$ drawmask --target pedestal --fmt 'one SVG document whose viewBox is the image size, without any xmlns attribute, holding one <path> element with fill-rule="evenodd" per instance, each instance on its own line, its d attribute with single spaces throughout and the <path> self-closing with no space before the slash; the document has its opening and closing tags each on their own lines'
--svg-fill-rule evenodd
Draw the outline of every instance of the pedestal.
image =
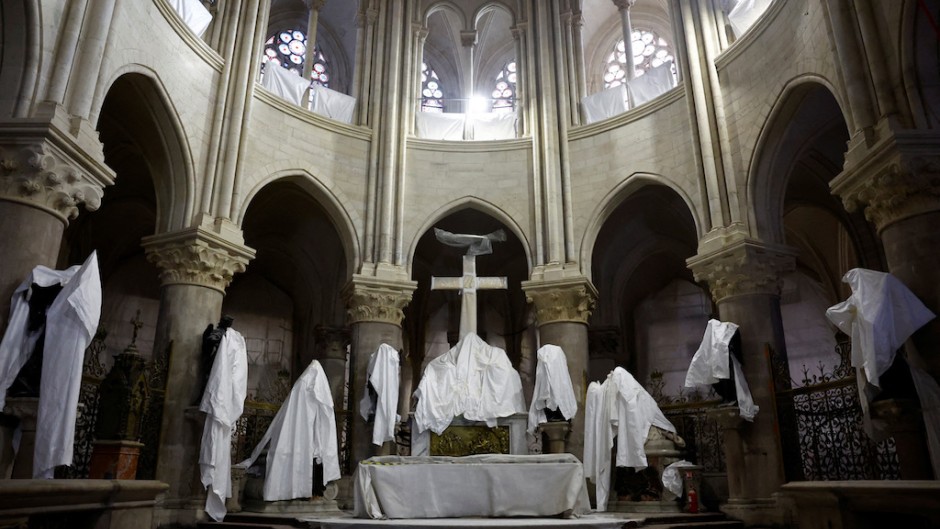
<svg viewBox="0 0 940 529">
<path fill-rule="evenodd" d="M 643 472 L 647 474 L 649 488 L 657 487 L 661 490 L 659 499 L 637 501 L 620 499 L 608 503 L 608 511 L 621 512 L 651 512 L 666 513 L 681 512 L 681 508 L 674 493 L 662 486 L 662 474 L 666 466 L 678 461 L 682 454 L 679 448 L 684 448 L 685 442 L 676 435 L 674 440 L 666 436 L 667 432 L 653 425 L 650 429 L 644 448 L 647 457 L 648 467 Z"/>
<path fill-rule="evenodd" d="M 11 477 L 15 479 L 31 479 L 33 475 L 33 462 L 39 398 L 22 397 L 24 398 L 11 398 L 6 400 L 6 412 L 19 419 L 21 435 L 18 449 L 14 461 Z"/>
<path fill-rule="evenodd" d="M 250 477 L 245 482 L 244 500 L 242 504 L 242 511 L 247 512 L 271 514 L 330 513 L 341 513 L 336 500 L 338 489 L 337 485 L 334 481 L 326 485 L 323 497 L 302 498 L 280 501 L 263 501 L 263 494 L 264 478 Z"/>
<path fill-rule="evenodd" d="M 555 422 L 547 422 L 539 426 L 540 430 L 544 434 L 548 441 L 544 451 L 545 453 L 558 454 L 566 452 L 566 443 L 567 437 L 570 431 L 570 424 L 566 421 L 557 421 Z"/>
<path fill-rule="evenodd" d="M 231 497 L 226 499 L 226 510 L 230 513 L 234 513 L 241 512 L 242 508 L 241 501 L 241 495 L 246 479 L 246 469 L 242 467 L 234 466 L 230 469 L 231 479 Z"/>
<path fill-rule="evenodd" d="M 107 479 L 132 480 L 136 479 L 137 466 L 141 450 L 144 445 L 138 442 L 123 440 L 101 440 L 93 442 L 93 451 L 90 463 L 89 474 L 89 479 Z"/>
</svg>

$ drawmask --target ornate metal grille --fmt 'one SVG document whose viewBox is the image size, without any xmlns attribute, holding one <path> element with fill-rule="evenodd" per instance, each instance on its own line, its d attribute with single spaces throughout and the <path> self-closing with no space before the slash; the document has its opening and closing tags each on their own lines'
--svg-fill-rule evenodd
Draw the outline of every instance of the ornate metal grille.
<svg viewBox="0 0 940 529">
<path fill-rule="evenodd" d="M 106 349 L 105 340 L 108 332 L 100 326 L 88 348 L 86 348 L 75 430 L 73 450 L 73 463 L 69 466 L 58 467 L 55 472 L 55 477 L 59 479 L 83 479 L 88 477 L 93 445 L 95 426 L 98 411 L 99 397 L 99 387 L 107 372 L 106 362 L 101 359 Z"/>
<path fill-rule="evenodd" d="M 173 345 L 172 341 L 164 351 L 154 351 L 153 359 L 149 365 L 150 397 L 142 420 L 140 434 L 143 445 L 138 463 L 137 479 L 156 479 L 156 468 L 162 421 L 163 408 L 170 356 Z"/>
<path fill-rule="evenodd" d="M 770 350 L 782 440 L 784 444 L 784 463 L 787 480 L 834 480 L 899 479 L 899 467 L 894 440 L 890 439 L 877 443 L 870 440 L 863 430 L 863 420 L 854 371 L 849 364 L 850 342 L 838 343 L 835 353 L 840 356 L 840 364 L 829 373 L 821 363 L 813 373 L 804 365 L 802 382 L 791 381 L 785 359 Z"/>
<path fill-rule="evenodd" d="M 684 439 L 686 443 L 684 459 L 692 461 L 703 467 L 703 471 L 707 473 L 726 473 L 726 465 L 721 434 L 717 421 L 708 417 L 707 411 L 717 405 L 719 401 L 706 401 L 697 403 L 661 406 L 663 413 L 676 427 L 678 435 Z"/>
</svg>

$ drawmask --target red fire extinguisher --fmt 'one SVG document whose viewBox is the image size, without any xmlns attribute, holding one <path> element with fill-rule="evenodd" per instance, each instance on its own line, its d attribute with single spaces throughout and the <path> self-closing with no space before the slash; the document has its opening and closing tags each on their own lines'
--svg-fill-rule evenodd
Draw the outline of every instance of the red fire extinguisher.
<svg viewBox="0 0 940 529">
<path fill-rule="evenodd" d="M 698 495 L 692 484 L 692 479 L 691 473 L 687 473 L 686 477 L 689 484 L 689 488 L 687 496 L 688 512 L 694 514 L 699 512 Z"/>
</svg>

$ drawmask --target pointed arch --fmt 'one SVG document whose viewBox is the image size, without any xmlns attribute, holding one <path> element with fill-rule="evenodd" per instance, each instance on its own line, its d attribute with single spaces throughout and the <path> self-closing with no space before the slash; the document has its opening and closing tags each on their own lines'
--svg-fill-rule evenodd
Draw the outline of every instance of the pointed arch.
<svg viewBox="0 0 940 529">
<path fill-rule="evenodd" d="M 442 219 L 458 211 L 466 209 L 474 209 L 492 217 L 508 228 L 521 242 L 525 254 L 528 271 L 532 270 L 532 252 L 530 244 L 521 227 L 508 213 L 491 203 L 473 196 L 465 196 L 452 201 L 444 205 L 432 213 L 428 218 L 415 232 L 412 236 L 412 241 L 409 247 L 408 273 L 410 277 L 413 273 L 412 269 L 416 250 L 421 237 L 437 223 Z"/>
<path fill-rule="evenodd" d="M 644 187 L 652 185 L 665 187 L 676 193 L 686 206 L 693 221 L 696 234 L 700 239 L 703 235 L 702 223 L 694 202 L 686 191 L 664 176 L 652 173 L 635 172 L 630 175 L 608 193 L 601 201 L 590 216 L 591 222 L 587 225 L 583 234 L 580 250 L 580 259 L 582 271 L 590 279 L 592 272 L 592 258 L 597 238 L 602 228 L 613 213 L 627 198 Z"/>
<path fill-rule="evenodd" d="M 109 98 L 132 98 L 120 107 L 137 121 L 151 124 L 153 127 L 137 127 L 127 132 L 139 136 L 137 140 L 151 164 L 158 207 L 156 228 L 158 233 L 184 228 L 193 217 L 195 194 L 195 170 L 191 147 L 175 106 L 166 89 L 156 72 L 145 66 L 136 63 L 125 65 L 116 70 L 97 99 L 94 113 L 96 121 L 100 121 L 102 109 Z"/>
<path fill-rule="evenodd" d="M 784 149 L 794 147 L 786 141 L 787 136 L 798 135 L 804 144 L 812 143 L 826 129 L 820 127 L 821 123 L 795 123 L 794 118 L 798 116 L 806 103 L 827 104 L 834 103 L 838 109 L 838 116 L 845 128 L 850 123 L 844 102 L 837 97 L 838 93 L 827 79 L 817 75 L 810 74 L 791 79 L 780 92 L 765 120 L 751 155 L 746 183 L 748 222 L 750 234 L 764 241 L 782 243 L 784 239 L 783 226 L 775 220 L 782 218 L 784 196 L 791 167 L 785 160 Z M 835 115 L 828 116 L 816 115 L 817 119 L 836 119 Z M 836 122 L 830 126 L 839 126 Z"/>
<path fill-rule="evenodd" d="M 314 176 L 311 170 L 301 167 L 275 169 L 259 180 L 247 193 L 236 217 L 233 221 L 241 227 L 244 222 L 245 216 L 251 203 L 261 190 L 270 184 L 278 181 L 291 182 L 308 193 L 310 197 L 322 207 L 333 224 L 339 236 L 344 252 L 346 260 L 346 276 L 351 277 L 360 261 L 361 250 L 356 227 L 356 221 L 343 204 L 353 203 L 339 191 L 327 185 Z"/>
<path fill-rule="evenodd" d="M 4 87 L 0 100 L 0 116 L 15 117 L 27 117 L 34 99 L 39 71 L 42 61 L 40 56 L 42 31 L 39 0 L 4 0 L 0 6 L 0 86 Z"/>
</svg>

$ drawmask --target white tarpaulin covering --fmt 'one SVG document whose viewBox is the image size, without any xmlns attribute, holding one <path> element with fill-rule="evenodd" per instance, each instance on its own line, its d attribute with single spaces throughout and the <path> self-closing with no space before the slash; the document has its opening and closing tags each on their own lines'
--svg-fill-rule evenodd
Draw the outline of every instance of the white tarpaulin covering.
<svg viewBox="0 0 940 529">
<path fill-rule="evenodd" d="M 415 457 L 383 456 L 370 458 L 359 464 L 354 482 L 355 516 L 362 518 L 446 518 L 469 517 L 546 517 L 578 515 L 586 513 L 590 510 L 582 465 L 575 456 L 568 454 L 530 455 L 509 455 L 487 454 L 462 457 Z"/>
<path fill-rule="evenodd" d="M 610 473 L 610 449 L 613 445 L 613 438 L 617 437 L 617 449 L 616 466 L 633 468 L 639 470 L 648 467 L 644 446 L 651 427 L 656 426 L 664 430 L 675 433 L 675 427 L 663 414 L 654 400 L 632 375 L 621 367 L 617 367 L 608 376 L 603 384 L 593 383 L 589 386 L 585 420 L 584 460 L 586 476 L 596 482 L 597 511 L 606 510 Z"/>
<path fill-rule="evenodd" d="M 629 90 L 634 106 L 639 106 L 660 96 L 670 90 L 675 86 L 675 79 L 671 71 L 672 63 L 667 62 L 657 67 L 651 68 L 642 75 L 631 80 L 627 84 L 627 89 Z"/>
<path fill-rule="evenodd" d="M 73 445 L 85 350 L 92 341 L 98 326 L 101 307 L 101 283 L 96 251 L 92 253 L 63 287 L 47 311 L 39 403 L 38 407 L 33 466 L 33 478 L 53 479 L 54 467 L 61 465 L 71 465 L 73 457 Z"/>
<path fill-rule="evenodd" d="M 469 119 L 471 130 L 471 138 L 478 141 L 487 140 L 498 140 L 516 138 L 516 113 L 482 113 L 480 114 L 471 114 Z"/>
<path fill-rule="evenodd" d="M 265 65 L 264 72 L 262 79 L 262 86 L 267 90 L 287 101 L 297 105 L 303 106 L 303 97 L 306 90 L 310 85 L 310 81 L 304 79 L 294 71 L 281 67 L 276 64 L 270 62 Z"/>
<path fill-rule="evenodd" d="M 397 412 L 399 393 L 400 366 L 398 351 L 389 345 L 383 343 L 379 346 L 378 350 L 371 355 L 367 369 L 367 381 L 363 397 L 360 402 L 360 413 L 363 419 L 368 420 L 370 415 L 374 414 L 374 423 L 372 440 L 373 444 L 380 446 L 386 442 L 395 439 L 395 427 L 400 418 Z M 370 384 L 377 398 L 373 399 L 373 393 L 368 390 Z"/>
<path fill-rule="evenodd" d="M 754 403 L 740 364 L 729 352 L 729 345 L 731 340 L 738 328 L 736 324 L 712 319 L 708 322 L 702 342 L 691 360 L 685 381 L 685 387 L 691 387 L 714 384 L 720 380 L 730 378 L 730 372 L 733 368 L 736 393 L 740 416 L 748 421 L 752 421 L 760 409 Z"/>
<path fill-rule="evenodd" d="M 881 376 L 893 364 L 897 349 L 917 330 L 936 316 L 899 280 L 890 274 L 859 268 L 847 271 L 842 281 L 849 284 L 853 294 L 845 301 L 829 308 L 825 314 L 840 330 L 850 336 L 852 345 L 851 365 L 860 370 L 859 383 L 860 401 L 865 419 L 865 427 L 867 434 L 878 441 L 885 436 L 881 426 L 870 419 L 869 401 L 877 394 Z M 919 396 L 922 401 L 931 399 L 930 386 L 918 384 L 918 377 L 912 365 L 912 371 L 918 391 L 923 386 L 925 393 Z M 934 445 L 931 452 L 940 452 L 940 446 Z M 925 420 L 930 418 L 925 408 Z"/>
<path fill-rule="evenodd" d="M 315 84 L 310 88 L 313 95 L 312 110 L 313 112 L 338 121 L 349 124 L 352 123 L 356 101 L 356 98 L 328 88 Z"/>
<path fill-rule="evenodd" d="M 664 469 L 661 477 L 664 487 L 678 497 L 681 497 L 683 493 L 683 480 L 680 472 L 682 468 L 696 466 L 692 463 L 685 460 L 680 460 L 669 465 Z"/>
<path fill-rule="evenodd" d="M 195 34 L 201 38 L 212 20 L 212 15 L 199 0 L 168 0 L 169 3 L 179 15 L 186 24 Z"/>
<path fill-rule="evenodd" d="M 525 411 L 521 381 L 518 373 L 513 367 L 504 350 L 489 345 L 471 331 L 461 339 L 452 349 L 429 363 L 414 395 L 418 399 L 414 416 L 419 433 L 428 429 L 440 435 L 449 425 L 454 417 L 462 414 L 466 420 L 485 422 L 490 427 L 496 426 L 496 419 Z"/>
<path fill-rule="evenodd" d="M 544 408 L 552 410 L 558 409 L 566 419 L 572 419 L 577 412 L 577 404 L 568 369 L 566 357 L 562 349 L 556 345 L 546 344 L 537 351 L 537 361 L 536 378 L 531 405 L 529 410 L 528 431 L 533 434 L 538 425 L 547 421 Z"/>
<path fill-rule="evenodd" d="M 743 35 L 761 16 L 773 0 L 737 0 L 734 5 L 727 14 L 727 17 L 737 38 Z"/>
<path fill-rule="evenodd" d="M 215 521 L 221 521 L 226 513 L 225 499 L 231 496 L 231 438 L 236 422 L 242 413 L 247 392 L 248 367 L 245 341 L 241 334 L 229 327 L 220 342 L 200 405 L 200 410 L 207 414 L 203 432 L 199 459 L 201 482 L 208 490 L 205 510 Z"/>
<path fill-rule="evenodd" d="M 863 371 L 865 379 L 872 385 L 879 386 L 879 378 L 893 363 L 897 349 L 918 329 L 935 317 L 911 291 L 893 275 L 855 267 L 843 276 L 843 282 L 850 285 L 852 294 L 847 300 L 828 309 L 826 314 L 830 321 L 851 338 L 852 346 L 851 365 Z"/>
<path fill-rule="evenodd" d="M 258 458 L 265 447 L 270 442 L 266 463 L 266 472 L 262 498 L 266 501 L 290 500 L 296 498 L 309 498 L 312 493 L 313 464 L 315 459 L 323 465 L 323 485 L 340 478 L 334 407 L 327 377 L 319 362 L 314 359 L 295 383 L 287 399 L 282 405 L 269 427 L 249 458 L 238 465 L 247 468 Z"/>
<path fill-rule="evenodd" d="M 627 109 L 626 99 L 627 99 L 626 89 L 624 85 L 617 86 L 582 98 L 582 108 L 584 113 L 585 123 L 588 124 L 606 119 L 625 112 Z"/>
<path fill-rule="evenodd" d="M 458 141 L 463 140 L 466 117 L 464 113 L 447 113 L 425 112 L 416 112 L 416 137 L 424 139 Z"/>
</svg>

